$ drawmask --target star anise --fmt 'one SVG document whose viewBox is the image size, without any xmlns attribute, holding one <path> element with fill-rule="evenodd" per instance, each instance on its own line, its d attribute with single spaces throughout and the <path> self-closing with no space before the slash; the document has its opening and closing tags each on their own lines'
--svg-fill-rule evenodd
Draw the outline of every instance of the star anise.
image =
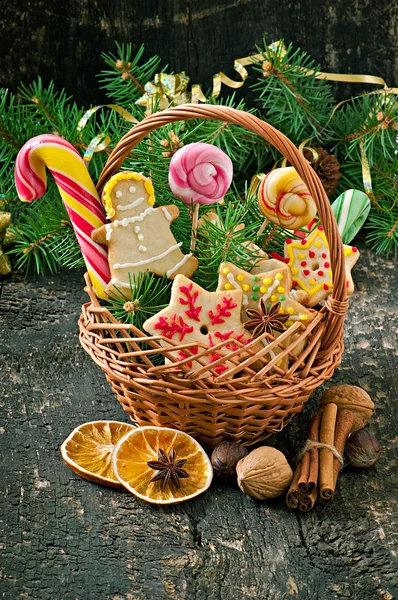
<svg viewBox="0 0 398 600">
<path fill-rule="evenodd" d="M 157 471 L 157 473 L 150 481 L 152 482 L 157 481 L 161 481 L 161 488 L 163 492 L 171 481 L 177 488 L 181 487 L 180 479 L 189 477 L 189 475 L 186 471 L 182 469 L 183 465 L 186 463 L 186 459 L 176 460 L 176 456 L 174 448 L 170 451 L 169 456 L 160 448 L 158 451 L 158 460 L 146 462 L 149 467 Z"/>
<path fill-rule="evenodd" d="M 244 325 L 244 327 L 252 332 L 253 338 L 255 338 L 265 333 L 273 335 L 273 331 L 282 332 L 286 330 L 285 322 L 289 319 L 290 315 L 287 313 L 279 313 L 281 303 L 271 304 L 268 308 L 263 299 L 261 299 L 258 309 L 247 309 L 246 312 L 249 319 Z"/>
</svg>

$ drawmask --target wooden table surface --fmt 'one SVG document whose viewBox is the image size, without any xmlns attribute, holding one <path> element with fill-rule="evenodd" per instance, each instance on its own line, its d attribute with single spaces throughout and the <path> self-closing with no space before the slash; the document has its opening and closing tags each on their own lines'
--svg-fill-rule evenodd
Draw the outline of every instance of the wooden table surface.
<svg viewBox="0 0 398 600">
<path fill-rule="evenodd" d="M 77 321 L 84 298 L 82 272 L 67 272 L 43 278 L 14 274 L 0 283 L 0 361 L 1 367 L 0 420 L 0 520 L 0 597 L 10 599 L 70 600 L 78 599 L 145 600 L 336 599 L 387 600 L 398 597 L 397 524 L 397 442 L 398 438 L 397 313 L 398 274 L 396 262 L 388 261 L 365 250 L 353 274 L 357 285 L 346 324 L 346 349 L 341 367 L 335 372 L 332 382 L 360 385 L 372 395 L 378 411 L 369 426 L 384 447 L 378 467 L 368 471 L 345 470 L 340 479 L 333 503 L 304 514 L 287 509 L 282 500 L 258 503 L 233 486 L 214 482 L 210 490 L 193 501 L 174 507 L 161 508 L 143 503 L 127 493 L 92 484 L 77 477 L 63 464 L 58 448 L 73 428 L 84 422 L 99 419 L 128 420 L 100 370 L 79 346 Z M 304 440 L 309 418 L 317 406 L 320 390 L 313 395 L 303 411 L 278 437 L 267 440 L 285 452 L 291 462 Z"/>
</svg>

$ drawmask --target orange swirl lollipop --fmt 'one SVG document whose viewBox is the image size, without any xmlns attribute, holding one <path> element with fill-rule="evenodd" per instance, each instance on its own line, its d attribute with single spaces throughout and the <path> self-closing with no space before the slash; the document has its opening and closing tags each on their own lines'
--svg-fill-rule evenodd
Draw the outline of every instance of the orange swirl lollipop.
<svg viewBox="0 0 398 600">
<path fill-rule="evenodd" d="M 258 191 L 258 202 L 261 213 L 270 221 L 287 229 L 294 230 L 305 226 L 316 216 L 316 205 L 309 191 L 304 182 L 299 176 L 294 167 L 284 167 L 273 170 L 264 177 L 261 182 Z"/>
</svg>

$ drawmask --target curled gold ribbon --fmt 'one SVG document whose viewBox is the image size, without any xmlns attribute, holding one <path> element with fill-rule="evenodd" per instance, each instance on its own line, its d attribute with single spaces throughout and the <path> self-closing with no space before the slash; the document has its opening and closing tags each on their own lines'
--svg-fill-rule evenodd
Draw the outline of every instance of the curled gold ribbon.
<svg viewBox="0 0 398 600">
<path fill-rule="evenodd" d="M 86 111 L 79 121 L 77 127 L 77 131 L 79 135 L 79 139 L 81 140 L 81 135 L 89 120 L 97 111 L 103 108 L 108 108 L 118 113 L 127 121 L 133 123 L 138 123 L 138 120 L 133 115 L 123 108 L 118 105 L 112 104 L 106 104 L 93 107 Z M 84 153 L 83 159 L 87 167 L 94 153 L 104 151 L 111 141 L 111 138 L 104 132 L 99 132 L 90 142 Z"/>
<path fill-rule="evenodd" d="M 154 78 L 153 82 L 149 82 L 144 86 L 145 92 L 143 96 L 136 101 L 136 105 L 145 106 L 148 112 L 153 112 L 154 108 L 162 110 L 166 109 L 169 105 L 179 105 L 190 101 L 190 95 L 187 90 L 189 81 L 189 77 L 183 71 L 178 74 L 157 73 Z"/>
</svg>

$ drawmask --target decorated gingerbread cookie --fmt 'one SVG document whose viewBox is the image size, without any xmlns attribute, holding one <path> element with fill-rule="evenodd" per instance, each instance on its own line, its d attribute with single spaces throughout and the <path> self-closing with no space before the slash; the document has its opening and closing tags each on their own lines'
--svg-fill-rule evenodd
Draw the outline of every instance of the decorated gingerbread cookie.
<svg viewBox="0 0 398 600">
<path fill-rule="evenodd" d="M 209 348 L 209 352 L 204 355 L 202 364 L 197 361 L 188 361 L 188 367 L 195 369 L 199 368 L 205 364 L 213 363 L 224 355 L 239 348 L 238 342 L 245 344 L 251 341 L 250 333 L 245 329 L 241 321 L 242 290 L 226 290 L 219 292 L 208 292 L 182 275 L 178 275 L 174 278 L 169 306 L 150 318 L 143 324 L 143 328 L 152 335 L 162 335 L 178 344 L 194 343 L 190 350 L 193 354 L 197 354 Z M 215 373 L 221 374 L 232 366 L 231 362 L 225 361 L 214 368 Z M 176 358 L 181 361 L 189 357 L 190 353 L 183 351 L 176 351 Z M 228 344 L 214 351 L 210 349 L 225 340 L 232 340 Z M 240 361 L 248 356 L 244 351 L 239 355 Z M 161 345 L 168 345 L 164 340 Z"/>
<path fill-rule="evenodd" d="M 242 320 L 247 320 L 246 313 L 246 309 L 253 309 L 257 308 L 261 299 L 269 305 L 279 302 L 281 303 L 281 309 L 291 315 L 291 323 L 297 320 L 308 321 L 312 320 L 314 311 L 309 311 L 295 299 L 291 297 L 292 277 L 290 269 L 287 265 L 278 261 L 272 260 L 271 263 L 279 263 L 274 270 L 265 270 L 261 273 L 250 273 L 228 262 L 220 264 L 218 290 L 242 289 L 243 293 Z M 263 265 L 269 261 L 263 261 Z"/>
<path fill-rule="evenodd" d="M 123 289 L 123 293 L 129 293 L 131 274 L 148 271 L 160 276 L 165 275 L 172 280 L 179 272 L 190 277 L 198 266 L 198 260 L 191 254 L 184 255 L 180 249 L 182 242 L 177 243 L 170 229 L 170 225 L 179 215 L 179 209 L 173 205 L 154 208 L 155 199 L 152 182 L 141 174 L 128 172 L 122 172 L 111 178 L 104 188 L 103 200 L 107 214 L 111 222 L 94 231 L 92 235 L 93 240 L 107 245 L 109 264 L 112 278 L 106 289 L 107 294 L 110 290 Z"/>
<path fill-rule="evenodd" d="M 333 292 L 333 274 L 331 270 L 329 247 L 322 226 L 319 226 L 310 233 L 308 237 L 297 240 L 286 238 L 285 243 L 285 257 L 289 259 L 288 265 L 291 269 L 293 277 L 293 287 L 297 290 L 301 289 L 309 294 L 308 306 L 313 307 Z M 348 296 L 354 292 L 354 286 L 351 274 L 351 270 L 359 258 L 359 252 L 357 248 L 344 245 L 346 286 Z"/>
<path fill-rule="evenodd" d="M 284 329 L 290 327 L 298 320 L 306 324 L 310 323 L 316 314 L 315 310 L 309 310 L 295 300 L 290 297 L 292 282 L 290 269 L 282 262 L 275 270 L 254 274 L 243 270 L 230 263 L 222 263 L 220 266 L 218 290 L 243 289 L 242 322 L 248 321 L 252 310 L 257 311 L 264 307 L 269 311 L 278 305 L 278 314 L 289 315 L 284 321 Z M 299 334 L 295 334 L 291 338 L 290 336 L 282 343 L 282 347 L 289 345 Z M 294 348 L 292 354 L 298 355 L 305 345 L 301 344 Z M 280 332 L 276 329 L 271 332 L 276 337 L 280 336 Z M 287 357 L 282 366 L 287 364 Z"/>
</svg>

